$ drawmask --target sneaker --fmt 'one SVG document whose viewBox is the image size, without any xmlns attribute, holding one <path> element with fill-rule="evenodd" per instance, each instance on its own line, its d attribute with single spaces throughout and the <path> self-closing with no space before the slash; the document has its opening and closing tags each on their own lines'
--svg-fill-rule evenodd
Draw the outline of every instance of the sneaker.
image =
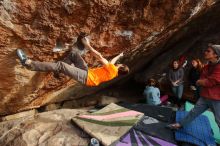
<svg viewBox="0 0 220 146">
<path fill-rule="evenodd" d="M 26 55 L 21 49 L 17 49 L 16 52 L 17 52 L 17 56 L 18 56 L 20 61 L 22 65 L 25 65 L 26 60 L 28 59 Z"/>
<path fill-rule="evenodd" d="M 196 91 L 197 90 L 195 86 L 190 86 L 190 89 L 194 91 Z"/>
</svg>

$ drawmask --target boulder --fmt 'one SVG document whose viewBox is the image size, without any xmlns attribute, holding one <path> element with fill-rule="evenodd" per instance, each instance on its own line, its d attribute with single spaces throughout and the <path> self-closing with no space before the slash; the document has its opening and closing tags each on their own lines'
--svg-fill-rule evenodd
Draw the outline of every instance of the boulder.
<svg viewBox="0 0 220 146">
<path fill-rule="evenodd" d="M 82 131 L 76 126 L 71 123 L 70 119 L 80 113 L 86 113 L 86 110 L 78 110 L 60 109 L 62 110 L 57 110 L 49 112 L 42 113 L 14 120 L 12 120 L 0 123 L 0 145 L 3 146 L 9 145 L 12 146 L 58 146 L 79 145 L 88 145 L 90 138 L 87 134 Z"/>
<path fill-rule="evenodd" d="M 32 116 L 36 114 L 37 112 L 37 110 L 35 109 L 27 111 L 26 111 L 11 115 L 10 115 L 3 117 L 2 116 L 2 121 L 15 120 L 16 119 L 23 118 L 28 116 Z"/>
<path fill-rule="evenodd" d="M 207 32 L 214 28 L 219 19 L 219 0 L 195 0 L 197 1 L 181 0 L 177 1 L 171 0 L 156 1 L 152 0 L 130 0 L 122 1 L 116 0 L 112 1 L 102 0 L 40 0 L 21 0 L 17 1 L 7 0 L 0 1 L 0 2 L 0 68 L 0 115 L 5 115 L 36 108 L 53 103 L 82 98 L 95 93 L 106 88 L 113 84 L 118 83 L 125 85 L 126 81 L 134 77 L 136 73 L 152 71 L 148 67 L 155 61 L 157 61 L 162 64 L 155 68 L 158 72 L 167 65 L 169 58 L 164 61 L 155 59 L 170 51 L 175 55 L 174 52 L 178 51 L 174 45 L 177 43 L 182 46 L 184 51 L 188 45 L 184 46 L 180 41 L 190 36 L 197 39 L 197 35 L 202 38 L 203 29 Z M 128 64 L 131 70 L 130 74 L 124 78 L 120 78 L 102 85 L 96 88 L 88 88 L 67 77 L 63 77 L 59 80 L 53 77 L 53 73 L 42 73 L 29 71 L 22 66 L 16 58 L 16 48 L 22 48 L 26 52 L 31 59 L 41 61 L 55 61 L 62 60 L 66 54 L 61 54 L 52 52 L 57 40 L 67 42 L 72 38 L 76 38 L 80 31 L 89 33 L 92 46 L 102 53 L 105 58 L 110 59 L 122 51 L 125 55 L 121 62 Z M 98 62 L 89 54 L 84 56 L 90 67 L 98 66 Z M 206 21 L 201 21 L 197 18 L 208 13 L 213 14 L 210 16 L 206 16 Z M 197 26 L 204 26 L 202 27 L 192 27 L 190 30 L 188 26 L 196 21 Z"/>
</svg>

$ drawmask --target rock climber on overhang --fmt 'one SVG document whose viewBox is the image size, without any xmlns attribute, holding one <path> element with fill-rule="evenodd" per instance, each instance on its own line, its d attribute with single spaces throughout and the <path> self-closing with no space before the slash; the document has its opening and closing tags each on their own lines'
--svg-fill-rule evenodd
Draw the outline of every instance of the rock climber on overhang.
<svg viewBox="0 0 220 146">
<path fill-rule="evenodd" d="M 87 64 L 81 56 L 78 51 L 72 50 L 65 59 L 69 61 L 59 61 L 55 63 L 53 62 L 46 62 L 34 61 L 28 58 L 24 52 L 20 49 L 17 49 L 17 54 L 22 65 L 33 71 L 51 72 L 50 71 L 57 73 L 62 73 L 70 77 L 87 86 L 97 86 L 104 82 L 106 82 L 115 78 L 118 76 L 125 75 L 129 73 L 129 69 L 127 65 L 123 64 L 116 64 L 116 63 L 123 55 L 123 53 L 122 53 L 115 57 L 110 61 L 109 61 L 102 56 L 100 52 L 96 51 L 90 44 L 90 43 L 89 39 L 85 36 L 80 36 L 80 40 L 78 36 L 78 42 L 80 42 L 80 46 L 86 48 L 90 51 L 92 55 L 102 63 L 101 67 L 92 68 L 88 68 Z"/>
</svg>

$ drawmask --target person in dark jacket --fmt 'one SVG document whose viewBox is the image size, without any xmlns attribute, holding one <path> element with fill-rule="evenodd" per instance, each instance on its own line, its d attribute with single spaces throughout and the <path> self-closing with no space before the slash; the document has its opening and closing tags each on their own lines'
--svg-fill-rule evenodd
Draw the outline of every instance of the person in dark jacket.
<svg viewBox="0 0 220 146">
<path fill-rule="evenodd" d="M 179 128 L 188 124 L 205 111 L 210 108 L 213 113 L 214 113 L 216 122 L 220 128 L 220 45 L 214 45 L 210 44 L 207 50 L 205 50 L 204 54 L 204 58 L 209 62 L 202 70 L 202 72 L 200 78 L 196 83 L 196 85 L 201 87 L 201 92 L 200 94 L 201 96 L 197 102 L 194 108 L 189 112 L 187 116 L 178 123 L 168 125 L 169 128 L 174 129 L 179 129 Z"/>
<path fill-rule="evenodd" d="M 199 80 L 202 68 L 203 68 L 203 65 L 199 59 L 193 59 L 191 63 L 192 65 L 192 67 L 189 72 L 189 79 L 190 85 L 190 89 L 194 91 L 194 97 L 197 99 L 199 99 L 200 95 L 200 87 L 196 85 L 197 80 Z"/>
<path fill-rule="evenodd" d="M 177 60 L 174 60 L 171 65 L 171 69 L 170 69 L 168 74 L 168 78 L 171 84 L 172 91 L 176 99 L 175 99 L 177 102 L 178 107 L 182 106 L 181 105 L 181 100 L 183 92 L 184 85 L 183 84 L 184 72 L 183 68 L 182 68 Z"/>
</svg>

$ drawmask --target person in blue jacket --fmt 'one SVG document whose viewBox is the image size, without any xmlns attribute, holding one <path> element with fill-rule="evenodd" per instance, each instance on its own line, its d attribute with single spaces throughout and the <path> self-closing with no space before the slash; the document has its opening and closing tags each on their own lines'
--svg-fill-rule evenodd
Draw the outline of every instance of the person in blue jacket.
<svg viewBox="0 0 220 146">
<path fill-rule="evenodd" d="M 160 92 L 159 88 L 156 87 L 156 83 L 155 79 L 152 79 L 152 78 L 148 80 L 147 85 L 145 89 L 143 94 L 146 99 L 147 103 L 147 104 L 152 105 L 160 105 L 161 103 L 160 96 Z"/>
</svg>

